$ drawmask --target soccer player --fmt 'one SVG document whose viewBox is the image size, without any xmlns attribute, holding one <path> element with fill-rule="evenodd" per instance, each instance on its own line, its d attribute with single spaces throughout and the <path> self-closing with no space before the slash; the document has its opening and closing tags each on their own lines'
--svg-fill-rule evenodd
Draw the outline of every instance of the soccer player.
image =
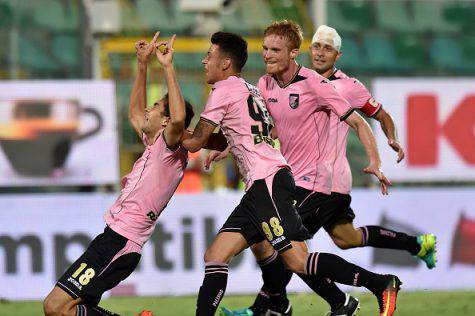
<svg viewBox="0 0 475 316">
<path fill-rule="evenodd" d="M 193 110 L 190 104 L 184 101 L 180 91 L 172 63 L 174 36 L 167 42 L 158 42 L 158 31 L 150 43 L 143 40 L 138 41 L 135 45 L 138 62 L 138 73 L 131 93 L 129 109 L 129 119 L 136 132 L 141 136 L 146 147 L 142 156 L 135 163 L 131 172 L 122 181 L 123 186 L 120 196 L 104 216 L 106 227 L 103 233 L 97 236 L 77 261 L 70 266 L 44 301 L 44 312 L 46 316 L 116 315 L 97 306 L 104 292 L 114 287 L 131 274 L 139 262 L 143 245 L 150 237 L 155 227 L 157 219 L 166 206 L 182 178 L 187 162 L 187 152 L 180 144 L 183 131 L 189 124 L 193 116 Z M 163 67 L 169 94 L 146 109 L 146 88 L 147 64 L 154 51 Z M 164 45 L 163 53 L 158 49 Z"/>
<path fill-rule="evenodd" d="M 334 28 L 322 25 L 317 30 L 312 39 L 312 44 L 310 48 L 310 54 L 313 68 L 320 74 L 328 79 L 336 89 L 354 108 L 359 110 L 367 116 L 375 119 L 380 122 L 381 127 L 387 138 L 389 146 L 397 153 L 397 163 L 404 159 L 404 152 L 397 139 L 395 125 L 389 113 L 383 109 L 381 104 L 377 102 L 363 84 L 356 79 L 350 77 L 335 67 L 335 63 L 341 56 L 341 38 Z M 378 226 L 366 226 L 355 229 L 352 222 L 354 214 L 348 204 L 346 206 L 351 214 L 348 218 L 336 223 L 329 232 L 331 237 L 337 246 L 343 249 L 368 246 L 374 247 L 404 250 L 424 261 L 428 269 L 432 269 L 436 266 L 435 236 L 430 234 L 415 236 L 409 236 L 403 233 L 397 232 Z M 340 123 L 336 117 L 331 115 L 331 133 L 336 135 L 336 158 L 334 168 L 332 187 L 333 194 L 349 197 L 352 183 L 351 172 L 346 156 L 346 144 L 348 133 L 348 127 Z"/>
<path fill-rule="evenodd" d="M 288 268 L 313 280 L 316 274 L 343 284 L 366 287 L 374 293 L 384 309 L 391 311 L 395 306 L 395 293 L 401 282 L 395 276 L 375 274 L 348 262 L 337 256 L 326 253 L 308 253 L 304 240 L 309 238 L 308 231 L 303 226 L 294 206 L 295 184 L 287 163 L 278 150 L 273 147 L 273 142 L 269 135 L 272 124 L 263 98 L 259 90 L 240 77 L 240 73 L 247 59 L 247 43 L 240 36 L 231 33 L 217 32 L 211 36 L 211 45 L 203 62 L 208 83 L 213 85 L 208 101 L 192 136 L 183 140 L 182 145 L 191 152 L 199 150 L 208 140 L 214 129 L 219 126 L 226 138 L 246 186 L 246 192 L 241 201 L 226 221 L 204 256 L 205 264 L 205 276 L 198 295 L 196 316 L 210 316 L 214 314 L 225 292 L 228 273 L 228 262 L 236 255 L 249 246 L 264 241 L 271 245 L 275 256 L 280 255 Z M 328 93 L 321 98 L 322 105 L 314 106 L 329 109 L 345 119 L 352 117 L 350 105 L 330 88 Z M 322 85 L 331 85 L 319 81 L 315 83 L 317 89 Z M 393 299 L 389 300 L 389 293 Z"/>
<path fill-rule="evenodd" d="M 312 107 L 306 106 L 305 101 L 299 101 L 300 96 L 309 99 L 307 90 L 298 86 L 306 86 L 305 81 L 311 80 L 312 76 L 304 67 L 300 68 L 293 59 L 292 51 L 299 48 L 301 41 L 301 33 L 297 25 L 290 22 L 278 22 L 268 28 L 265 33 L 264 46 L 264 57 L 269 75 L 262 77 L 258 85 L 267 99 L 269 111 L 274 120 L 284 156 L 292 167 L 297 182 L 297 209 L 310 233 L 314 234 L 323 226 L 337 245 L 343 249 L 364 246 L 370 246 L 406 250 L 426 261 L 428 267 L 432 268 L 435 263 L 434 237 L 430 234 L 415 237 L 376 226 L 367 226 L 356 230 L 353 225 L 354 214 L 350 206 L 351 173 L 346 156 L 346 143 L 349 127 L 333 112 L 324 125 L 320 120 L 320 127 L 312 121 L 318 115 Z M 344 75 L 333 67 L 340 54 L 341 40 L 334 29 L 320 26 L 312 40 L 311 53 L 313 65 L 319 74 L 329 79 L 339 93 L 355 108 L 360 109 L 368 116 L 376 116 L 388 138 L 389 145 L 398 152 L 398 162 L 404 158 L 404 153 L 396 138 L 394 123 L 388 113 L 383 110 L 361 83 Z M 269 294 L 265 284 L 273 281 L 268 274 L 285 275 L 282 264 L 275 260 L 271 262 L 265 261 L 266 256 L 272 256 L 272 249 L 256 246 L 251 247 L 259 261 L 267 263 L 262 268 L 265 285 L 250 308 L 234 312 L 234 315 L 263 314 L 269 306 Z M 322 278 L 311 287 L 331 304 L 331 315 L 353 315 L 359 304 L 356 299 L 341 292 L 334 284 L 330 284 Z M 279 71 L 279 61 L 291 59 L 289 67 L 282 67 Z M 286 85 L 285 90 L 279 82 L 288 69 Z M 286 46 L 271 37 L 273 34 L 280 36 Z M 219 157 L 214 153 L 207 158 L 207 163 Z M 291 281 L 289 272 L 283 285 Z M 282 288 L 276 294 L 286 294 Z M 277 84 L 280 88 L 279 93 L 275 92 Z"/>
</svg>

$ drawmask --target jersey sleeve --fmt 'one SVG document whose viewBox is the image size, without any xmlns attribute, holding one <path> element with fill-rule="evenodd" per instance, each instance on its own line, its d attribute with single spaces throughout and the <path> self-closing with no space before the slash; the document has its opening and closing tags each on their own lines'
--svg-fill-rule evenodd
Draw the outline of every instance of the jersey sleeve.
<svg viewBox="0 0 475 316">
<path fill-rule="evenodd" d="M 312 86 L 312 90 L 316 93 L 317 97 L 317 102 L 318 106 L 329 109 L 338 116 L 341 121 L 345 120 L 354 110 L 348 102 L 337 92 L 335 88 L 327 79 L 323 78 L 314 77 L 311 82 Z"/>
<path fill-rule="evenodd" d="M 215 88 L 210 94 L 206 105 L 204 110 L 201 114 L 201 118 L 216 126 L 220 125 L 224 117 L 227 112 L 227 110 L 229 103 L 229 99 L 226 92 L 224 88 Z"/>
<path fill-rule="evenodd" d="M 366 116 L 371 117 L 375 115 L 380 109 L 382 107 L 381 104 L 376 101 L 366 87 L 362 83 L 355 79 L 350 79 L 354 81 L 353 82 L 348 92 L 348 100 L 353 107 L 363 112 Z"/>
</svg>

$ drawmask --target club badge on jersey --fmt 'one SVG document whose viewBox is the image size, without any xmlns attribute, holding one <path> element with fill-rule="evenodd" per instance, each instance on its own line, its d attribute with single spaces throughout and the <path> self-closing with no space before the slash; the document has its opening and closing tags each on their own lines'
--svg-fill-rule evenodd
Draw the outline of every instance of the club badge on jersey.
<svg viewBox="0 0 475 316">
<path fill-rule="evenodd" d="M 292 109 L 296 109 L 299 105 L 299 94 L 290 94 L 289 97 L 289 105 Z"/>
</svg>

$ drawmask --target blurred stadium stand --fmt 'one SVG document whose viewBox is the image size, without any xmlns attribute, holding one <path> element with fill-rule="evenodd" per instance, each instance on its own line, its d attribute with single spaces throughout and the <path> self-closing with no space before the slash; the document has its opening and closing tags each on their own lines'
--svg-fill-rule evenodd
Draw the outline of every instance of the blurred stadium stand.
<svg viewBox="0 0 475 316">
<path fill-rule="evenodd" d="M 201 60 L 204 56 L 206 36 L 201 36 L 195 47 L 191 40 L 207 20 L 210 29 L 217 28 L 241 34 L 259 41 L 263 30 L 271 21 L 284 18 L 296 20 L 303 27 L 307 41 L 316 28 L 309 14 L 312 1 L 262 0 L 245 0 L 225 1 L 226 6 L 215 15 L 182 11 L 178 0 L 0 0 L 0 79 L 91 78 L 112 78 L 116 83 L 118 112 L 120 116 L 121 162 L 122 173 L 130 169 L 131 163 L 141 151 L 140 143 L 127 121 L 128 99 L 136 65 L 132 42 L 141 37 L 150 38 L 155 30 L 160 30 L 165 37 L 177 32 L 180 40 L 188 42 L 187 51 L 177 50 L 175 63 L 185 97 L 195 105 L 197 114 L 201 111 L 209 88 L 203 82 Z M 434 76 L 475 75 L 475 3 L 471 1 L 407 1 L 389 0 L 385 1 L 327 1 L 327 24 L 336 28 L 342 36 L 344 57 L 337 64 L 346 71 L 368 84 L 373 76 Z M 259 45 L 251 45 L 249 59 L 244 75 L 254 83 L 263 72 Z M 352 167 L 360 169 L 365 163 L 364 152 L 352 134 L 349 141 L 350 162 Z M 159 68 L 154 63 L 149 83 L 160 83 L 159 88 L 150 90 L 149 97 L 159 97 L 164 90 Z M 111 7 L 119 11 L 110 10 L 110 17 L 87 13 L 100 6 L 105 13 Z M 308 66 L 307 46 L 303 46 L 299 62 Z M 369 184 L 369 178 L 360 176 L 354 179 L 355 186 Z M 99 66 L 94 64 L 94 56 L 100 56 Z M 109 47 L 104 42 L 113 43 Z"/>
</svg>

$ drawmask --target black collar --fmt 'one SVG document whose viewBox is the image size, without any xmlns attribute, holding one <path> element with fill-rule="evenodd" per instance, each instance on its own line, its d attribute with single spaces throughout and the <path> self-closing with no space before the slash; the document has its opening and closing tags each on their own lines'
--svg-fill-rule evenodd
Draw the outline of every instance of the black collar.
<svg viewBox="0 0 475 316">
<path fill-rule="evenodd" d="M 331 75 L 328 77 L 328 80 L 331 81 L 336 80 L 341 78 L 335 76 L 335 75 L 338 70 L 339 69 L 335 68 Z"/>
<path fill-rule="evenodd" d="M 299 65 L 298 68 L 293 77 L 288 83 L 281 85 L 278 79 L 274 76 L 272 76 L 277 83 L 280 88 L 284 89 L 290 85 L 299 81 L 301 81 L 307 79 L 307 78 L 300 75 L 299 74 L 300 71 L 302 67 L 303 66 Z"/>
</svg>

